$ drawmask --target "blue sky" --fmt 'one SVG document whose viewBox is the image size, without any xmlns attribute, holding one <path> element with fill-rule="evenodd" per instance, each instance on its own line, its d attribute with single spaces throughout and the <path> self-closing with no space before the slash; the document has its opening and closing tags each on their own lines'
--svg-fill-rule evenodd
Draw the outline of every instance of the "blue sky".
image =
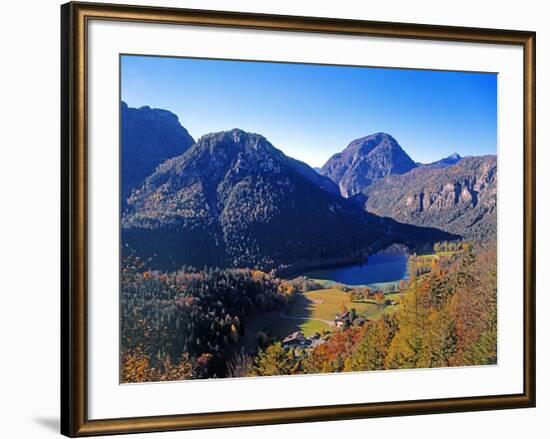
<svg viewBox="0 0 550 439">
<path fill-rule="evenodd" d="M 304 161 L 312 166 L 321 166 L 333 154 L 342 150 L 354 139 L 380 131 L 392 134 L 414 161 L 431 162 L 456 152 L 462 155 L 497 154 L 497 74 L 295 64 L 136 56 L 123 55 L 121 59 L 121 98 L 133 107 L 147 106 L 166 109 L 178 115 L 181 123 L 196 140 L 206 133 L 238 128 L 262 134 L 275 146 L 290 156 Z"/>
</svg>

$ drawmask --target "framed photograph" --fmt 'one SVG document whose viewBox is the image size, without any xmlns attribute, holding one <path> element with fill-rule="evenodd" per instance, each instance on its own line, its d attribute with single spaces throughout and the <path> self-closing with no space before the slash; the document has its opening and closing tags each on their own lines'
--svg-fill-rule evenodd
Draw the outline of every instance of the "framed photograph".
<svg viewBox="0 0 550 439">
<path fill-rule="evenodd" d="M 62 433 L 70 437 L 95 435 L 528 407 L 535 406 L 535 34 L 531 32 L 84 3 L 62 5 L 62 244 Z"/>
</svg>

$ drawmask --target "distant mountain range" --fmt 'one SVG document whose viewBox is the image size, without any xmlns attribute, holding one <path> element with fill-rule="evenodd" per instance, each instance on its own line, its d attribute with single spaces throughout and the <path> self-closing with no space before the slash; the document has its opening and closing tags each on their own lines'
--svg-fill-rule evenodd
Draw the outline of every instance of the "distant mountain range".
<svg viewBox="0 0 550 439">
<path fill-rule="evenodd" d="M 454 153 L 447 157 L 431 163 L 425 164 L 417 162 L 416 164 L 418 167 L 431 168 L 443 168 L 449 166 L 455 165 L 463 159 L 458 153 Z"/>
<path fill-rule="evenodd" d="M 285 155 L 262 136 L 237 129 L 204 135 L 196 143 L 173 113 L 146 107 L 134 109 L 121 104 L 122 125 L 122 245 L 147 259 L 158 268 L 171 269 L 186 265 L 202 266 L 277 268 L 308 268 L 323 265 L 361 261 L 373 252 L 397 242 L 417 249 L 437 241 L 456 239 L 462 237 L 493 236 L 496 226 L 496 160 L 489 157 L 464 159 L 456 155 L 425 165 L 415 163 L 390 134 L 379 133 L 352 141 L 344 151 L 335 155 L 318 171 L 304 163 Z"/>
</svg>

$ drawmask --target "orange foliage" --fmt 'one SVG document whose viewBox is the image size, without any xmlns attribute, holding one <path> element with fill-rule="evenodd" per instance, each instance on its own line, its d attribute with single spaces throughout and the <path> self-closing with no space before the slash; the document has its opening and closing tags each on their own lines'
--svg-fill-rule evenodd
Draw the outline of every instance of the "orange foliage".
<svg viewBox="0 0 550 439">
<path fill-rule="evenodd" d="M 124 352 L 122 356 L 121 378 L 121 382 L 125 383 L 148 382 L 183 380 L 190 378 L 192 375 L 192 367 L 189 361 L 185 357 L 179 363 L 172 363 L 169 358 L 164 358 L 160 363 L 158 368 L 151 368 L 149 359 L 140 346 L 132 350 Z"/>
<path fill-rule="evenodd" d="M 337 332 L 327 340 L 327 342 L 313 349 L 309 355 L 304 366 L 307 372 L 315 373 L 316 372 L 333 372 L 335 368 L 340 371 L 344 366 L 344 359 L 350 355 L 364 336 L 365 327 L 352 327 L 343 331 Z"/>
</svg>

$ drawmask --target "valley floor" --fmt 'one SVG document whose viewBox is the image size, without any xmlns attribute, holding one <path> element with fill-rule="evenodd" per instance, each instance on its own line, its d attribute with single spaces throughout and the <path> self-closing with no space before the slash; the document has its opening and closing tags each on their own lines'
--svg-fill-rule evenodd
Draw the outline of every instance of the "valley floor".
<svg viewBox="0 0 550 439">
<path fill-rule="evenodd" d="M 204 271 L 178 271 L 171 274 L 145 271 L 136 263 L 123 269 L 122 328 L 122 382 L 160 381 L 196 378 L 231 377 L 309 373 L 492 364 L 496 361 L 496 254 L 494 246 L 476 246 L 466 243 L 450 243 L 430 254 L 407 256 L 407 273 L 391 281 L 354 285 L 302 276 L 292 279 L 282 279 L 259 270 L 241 269 L 215 269 Z"/>
<path fill-rule="evenodd" d="M 386 294 L 385 298 L 397 303 L 393 304 L 384 304 L 372 299 L 368 299 L 357 301 L 351 301 L 349 293 L 333 288 L 329 288 L 300 293 L 295 297 L 293 303 L 279 313 L 275 312 L 263 313 L 250 320 L 248 328 L 264 332 L 270 336 L 282 339 L 295 331 L 300 331 L 307 337 L 317 333 L 331 332 L 336 330 L 335 319 L 338 315 L 347 310 L 355 309 L 357 315 L 367 320 L 374 320 L 387 313 L 394 313 L 399 307 L 398 302 L 404 292 Z"/>
</svg>

